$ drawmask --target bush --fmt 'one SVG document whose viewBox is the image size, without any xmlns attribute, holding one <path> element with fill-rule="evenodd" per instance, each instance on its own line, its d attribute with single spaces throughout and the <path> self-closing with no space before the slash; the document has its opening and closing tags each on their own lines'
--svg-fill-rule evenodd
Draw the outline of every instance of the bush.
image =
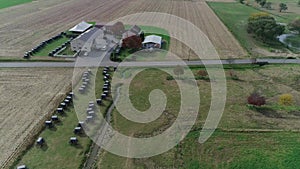
<svg viewBox="0 0 300 169">
<path fill-rule="evenodd" d="M 168 76 L 167 75 L 166 80 L 171 81 L 169 80 L 174 80 L 174 77 L 172 76 Z"/>
<path fill-rule="evenodd" d="M 253 92 L 255 93 L 253 93 L 249 96 L 247 100 L 248 100 L 248 104 L 256 106 L 261 106 L 266 104 L 266 99 L 262 96 L 261 96 L 257 93 Z"/>
<path fill-rule="evenodd" d="M 208 74 L 206 70 L 199 70 L 197 73 L 197 75 L 201 77 L 205 77 L 209 75 Z"/>
<path fill-rule="evenodd" d="M 272 9 L 272 3 L 271 2 L 267 2 L 264 6 L 264 8 L 269 9 L 269 10 Z"/>
<path fill-rule="evenodd" d="M 280 96 L 279 99 L 279 104 L 285 106 L 289 106 L 293 105 L 294 100 L 293 102 L 293 96 L 290 94 L 284 94 Z"/>
<path fill-rule="evenodd" d="M 232 70 L 230 70 L 229 74 L 232 80 L 239 80 L 239 78 L 236 73 Z"/>
</svg>

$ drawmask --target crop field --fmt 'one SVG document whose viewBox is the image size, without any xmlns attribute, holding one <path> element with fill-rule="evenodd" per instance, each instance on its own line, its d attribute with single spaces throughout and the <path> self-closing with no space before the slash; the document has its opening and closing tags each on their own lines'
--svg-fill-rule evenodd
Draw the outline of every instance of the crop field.
<svg viewBox="0 0 300 169">
<path fill-rule="evenodd" d="M 127 0 L 107 1 L 103 0 L 99 1 L 95 0 L 78 1 L 74 0 L 56 0 L 50 1 L 43 0 L 27 5 L 17 6 L 15 10 L 4 9 L 0 10 L 0 56 L 7 57 L 19 57 L 42 41 L 70 28 L 74 25 L 84 20 L 88 21 L 92 20 L 98 23 L 108 22 L 123 16 L 139 12 L 162 12 L 172 14 L 186 19 L 194 24 L 198 27 L 205 33 L 216 48 L 222 58 L 232 57 L 236 58 L 241 57 L 245 57 L 247 54 L 232 35 L 214 13 L 203 0 L 199 1 L 165 1 L 155 0 L 151 1 L 143 0 Z M 187 55 L 189 51 L 187 47 L 178 41 L 171 39 L 171 51 L 177 54 L 182 58 L 187 59 Z M 162 17 L 161 23 L 165 22 Z"/>
<path fill-rule="evenodd" d="M 0 146 L 0 166 L 6 166 L 8 161 L 13 161 L 19 154 L 22 151 L 31 143 L 33 139 L 43 126 L 43 122 L 58 105 L 63 98 L 66 92 L 70 91 L 70 84 L 73 70 L 61 68 L 57 69 L 43 68 L 20 68 L 18 69 L 1 69 L 0 84 L 0 93 L 1 97 L 0 104 L 0 110 L 1 114 L 0 119 L 0 133 L 1 137 Z"/>
<path fill-rule="evenodd" d="M 0 0 L 0 9 L 6 8 L 8 7 L 15 6 L 20 4 L 29 3 L 27 2 L 32 2 L 32 0 L 8 0 L 10 1 L 4 0 Z"/>
<path fill-rule="evenodd" d="M 233 66 L 233 70 L 230 66 L 226 66 L 227 86 L 228 93 L 227 97 L 225 110 L 217 130 L 214 134 L 206 143 L 202 144 L 197 143 L 199 132 L 205 121 L 210 104 L 210 82 L 206 80 L 197 80 L 201 99 L 201 103 L 198 118 L 193 130 L 178 146 L 163 154 L 149 158 L 141 159 L 130 159 L 117 156 L 104 151 L 99 158 L 98 168 L 118 168 L 122 167 L 129 168 L 251 168 L 254 164 L 259 168 L 291 168 L 298 165 L 297 159 L 300 155 L 294 150 L 299 150 L 299 135 L 300 89 L 297 84 L 300 78 L 299 65 L 286 65 L 284 66 L 272 65 L 261 68 L 246 65 L 244 66 Z M 161 133 L 173 123 L 176 118 L 179 107 L 180 99 L 179 90 L 174 80 L 167 80 L 168 75 L 158 70 L 152 69 L 148 69 L 135 77 L 130 86 L 130 97 L 133 104 L 137 109 L 143 111 L 150 107 L 148 100 L 149 92 L 155 89 L 160 89 L 165 93 L 168 99 L 166 109 L 159 119 L 147 124 L 134 123 L 121 116 L 116 109 L 113 113 L 113 124 L 114 128 L 125 135 L 137 137 L 147 137 Z M 247 98 L 253 91 L 257 91 L 261 92 L 263 96 L 267 98 L 267 104 L 261 109 L 256 110 L 252 109 L 247 106 Z M 294 106 L 279 106 L 278 101 L 279 95 L 290 92 L 294 97 Z M 238 79 L 230 79 L 229 71 L 234 71 Z M 197 78 L 197 72 L 202 68 L 191 68 Z M 153 78 L 157 78 L 154 84 Z M 151 87 L 146 84 L 152 83 Z"/>
</svg>

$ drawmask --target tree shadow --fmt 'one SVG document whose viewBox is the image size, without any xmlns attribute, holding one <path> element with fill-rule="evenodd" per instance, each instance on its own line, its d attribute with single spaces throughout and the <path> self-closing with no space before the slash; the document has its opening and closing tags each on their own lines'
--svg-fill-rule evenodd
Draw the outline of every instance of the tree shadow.
<svg viewBox="0 0 300 169">
<path fill-rule="evenodd" d="M 51 131 L 57 131 L 57 129 L 55 125 L 53 123 L 53 126 L 49 127 L 46 128 L 49 129 Z"/>
<path fill-rule="evenodd" d="M 83 146 L 79 143 L 75 144 L 71 144 L 71 146 L 75 147 L 77 149 L 83 149 Z"/>
<path fill-rule="evenodd" d="M 44 151 L 47 151 L 49 147 L 48 146 L 46 142 L 42 145 L 36 144 L 36 147 Z"/>
<path fill-rule="evenodd" d="M 300 111 L 294 110 L 295 111 L 290 111 L 289 113 L 295 116 L 300 116 Z"/>
<path fill-rule="evenodd" d="M 57 120 L 59 121 L 55 121 L 54 124 L 59 126 L 63 126 L 62 120 Z"/>
<path fill-rule="evenodd" d="M 283 118 L 283 116 L 275 110 L 267 107 L 255 107 L 255 110 L 260 113 L 267 117 L 274 118 Z"/>
<path fill-rule="evenodd" d="M 65 112 L 57 114 L 62 117 L 68 117 L 68 114 Z M 66 108 L 65 110 L 67 110 Z"/>
</svg>

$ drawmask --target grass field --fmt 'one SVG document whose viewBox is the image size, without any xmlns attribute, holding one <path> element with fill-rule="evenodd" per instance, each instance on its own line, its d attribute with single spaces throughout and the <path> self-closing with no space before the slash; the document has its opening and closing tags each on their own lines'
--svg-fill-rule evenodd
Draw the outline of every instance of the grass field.
<svg viewBox="0 0 300 169">
<path fill-rule="evenodd" d="M 215 12 L 222 21 L 228 28 L 233 34 L 244 48 L 248 51 L 253 47 L 253 40 L 248 36 L 247 29 L 247 20 L 249 16 L 253 13 L 260 12 L 257 10 L 238 3 L 232 3 L 212 2 L 208 2 L 209 5 Z"/>
<path fill-rule="evenodd" d="M 270 65 L 262 68 L 247 66 L 239 66 L 234 69 L 226 68 L 228 94 L 226 102 L 226 107 L 221 120 L 218 131 L 204 144 L 199 144 L 197 141 L 199 134 L 199 130 L 206 119 L 210 104 L 210 82 L 206 80 L 197 80 L 201 99 L 199 115 L 193 131 L 176 147 L 166 153 L 146 159 L 129 159 L 121 157 L 105 152 L 101 156 L 98 164 L 98 168 L 117 168 L 121 167 L 128 168 L 222 168 L 293 168 L 298 165 L 300 135 L 295 132 L 289 132 L 289 130 L 299 130 L 300 96 L 300 89 L 298 84 L 300 77 L 300 65 Z M 168 99 L 166 111 L 167 113 L 163 113 L 159 119 L 147 124 L 142 124 L 134 123 L 126 119 L 115 110 L 113 113 L 113 122 L 114 128 L 124 134 L 132 136 L 150 136 L 160 133 L 159 129 L 165 129 L 172 124 L 176 117 L 179 104 L 178 88 L 175 81 L 171 80 L 166 80 L 168 76 L 167 74 L 155 69 L 148 69 L 135 77 L 130 86 L 130 95 L 131 101 L 136 108 L 142 111 L 150 107 L 148 100 L 149 92 L 154 89 L 160 89 L 166 93 Z M 262 110 L 256 110 L 250 109 L 247 105 L 247 97 L 254 91 L 260 91 L 267 99 L 267 104 Z M 278 96 L 284 93 L 291 93 L 294 97 L 295 101 L 295 105 L 291 107 L 283 107 L 278 104 Z M 231 79 L 229 75 L 230 69 L 238 76 L 238 80 Z M 193 67 L 192 70 L 197 77 L 197 72 L 202 68 Z M 241 132 L 238 130 L 251 130 L 254 132 Z M 275 130 L 284 130 L 280 132 L 275 132 Z M 260 130 L 267 130 L 261 133 Z"/>
<path fill-rule="evenodd" d="M 58 54 L 61 55 L 67 55 L 72 56 L 76 53 L 75 52 L 71 50 L 71 46 L 69 45 L 68 45 L 65 50 L 64 50 L 60 53 Z"/>
<path fill-rule="evenodd" d="M 232 169 L 251 169 L 255 168 L 262 169 L 293 169 L 299 167 L 299 152 L 300 148 L 299 143 L 299 133 L 287 132 L 268 132 L 264 133 L 256 132 L 245 133 L 216 131 L 210 139 L 206 143 L 202 144 L 197 143 L 196 141 L 199 135 L 198 130 L 190 133 L 178 146 L 167 152 L 155 157 L 144 159 L 131 159 L 129 163 L 126 158 L 116 156 L 107 152 L 102 160 L 102 165 L 98 168 L 112 169 L 126 166 L 126 164 L 131 166 L 127 168 L 137 169 L 156 168 L 169 168 L 192 169 L 209 169 L 213 168 Z"/>
<path fill-rule="evenodd" d="M 48 44 L 44 47 L 38 52 L 33 55 L 34 56 L 48 56 L 49 53 L 55 49 L 61 46 L 61 45 L 69 40 L 67 37 L 63 36 L 63 37 L 56 40 Z"/>
<path fill-rule="evenodd" d="M 91 142 L 89 138 L 85 136 L 86 137 L 78 137 L 79 142 L 79 146 L 75 147 L 70 145 L 68 142 L 70 137 L 74 136 L 73 130 L 78 125 L 78 120 L 75 112 L 73 108 L 69 108 L 71 109 L 67 111 L 65 116 L 58 116 L 61 120 L 61 124 L 57 124 L 53 130 L 46 129 L 39 135 L 45 139 L 47 146 L 40 148 L 35 145 L 29 149 L 21 159 L 21 160 L 17 162 L 18 165 L 25 164 L 30 168 L 43 168 L 47 169 L 54 168 L 78 168 L 81 164 L 87 150 Z M 16 166 L 11 167 L 16 169 Z"/>
<path fill-rule="evenodd" d="M 268 47 L 260 42 L 259 42 L 251 37 L 247 32 L 247 24 L 249 16 L 254 13 L 261 12 L 261 11 L 249 6 L 243 5 L 239 3 L 234 3 L 212 2 L 208 2 L 209 6 L 213 9 L 218 16 L 233 34 L 238 40 L 243 47 L 249 52 L 251 53 L 252 49 L 256 47 L 256 45 Z"/>
<path fill-rule="evenodd" d="M 18 5 L 26 3 L 32 2 L 32 0 L 0 0 L 0 9 L 6 8 L 9 7 Z"/>
<path fill-rule="evenodd" d="M 290 50 L 294 51 L 296 53 L 300 53 L 300 35 L 296 36 L 291 36 L 286 38 L 285 41 L 289 46 Z"/>
<path fill-rule="evenodd" d="M 273 51 L 275 49 L 281 50 L 285 52 L 286 50 L 284 45 L 276 44 L 269 45 L 256 40 L 250 36 L 247 32 L 247 24 L 249 16 L 253 13 L 261 12 L 263 10 L 258 7 L 256 8 L 238 3 L 238 2 L 227 3 L 221 2 L 208 2 L 209 5 L 237 39 L 240 43 L 246 50 L 252 54 L 257 55 L 262 55 L 255 53 L 257 47 L 261 47 L 269 51 Z M 296 18 L 297 14 L 293 13 L 280 13 L 275 10 L 264 10 L 270 13 L 278 22 L 287 23 Z"/>
<path fill-rule="evenodd" d="M 300 7 L 296 4 L 298 4 L 298 0 L 269 0 L 267 1 L 272 3 L 272 10 L 268 10 L 264 8 L 262 8 L 257 4 L 256 4 L 254 0 L 250 0 L 249 2 L 254 6 L 259 9 L 270 13 L 277 16 L 279 18 L 277 18 L 279 22 L 288 23 L 298 17 L 299 17 L 300 13 Z M 279 12 L 279 4 L 282 3 L 286 3 L 288 7 L 288 9 L 287 11 Z"/>
</svg>

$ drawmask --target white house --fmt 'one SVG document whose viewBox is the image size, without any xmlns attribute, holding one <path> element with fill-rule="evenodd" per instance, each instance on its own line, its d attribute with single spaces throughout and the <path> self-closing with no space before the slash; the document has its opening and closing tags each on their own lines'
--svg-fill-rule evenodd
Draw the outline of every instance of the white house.
<svg viewBox="0 0 300 169">
<path fill-rule="evenodd" d="M 155 35 L 148 35 L 150 36 L 146 36 L 144 41 L 142 43 L 144 48 L 161 48 L 162 46 L 162 37 Z"/>
</svg>

